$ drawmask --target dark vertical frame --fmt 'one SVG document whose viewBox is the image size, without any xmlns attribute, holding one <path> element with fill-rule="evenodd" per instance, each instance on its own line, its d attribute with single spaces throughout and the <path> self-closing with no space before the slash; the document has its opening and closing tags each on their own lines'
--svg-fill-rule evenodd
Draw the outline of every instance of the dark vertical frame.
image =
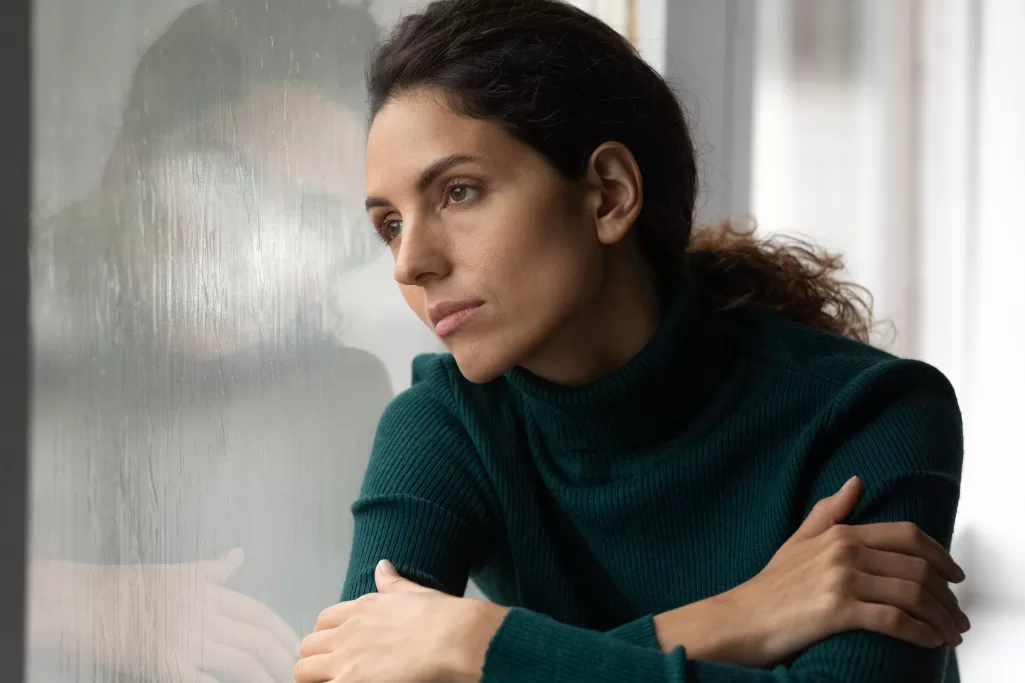
<svg viewBox="0 0 1025 683">
<path fill-rule="evenodd" d="M 0 185 L 0 669 L 2 680 L 18 683 L 24 680 L 28 485 L 28 406 L 29 402 L 28 263 L 30 188 L 31 0 L 4 0 L 0 5 Z"/>
</svg>

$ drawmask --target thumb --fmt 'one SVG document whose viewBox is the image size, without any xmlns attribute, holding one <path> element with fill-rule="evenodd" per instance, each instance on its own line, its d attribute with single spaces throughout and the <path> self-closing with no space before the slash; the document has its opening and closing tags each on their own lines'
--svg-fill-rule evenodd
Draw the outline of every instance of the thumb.
<svg viewBox="0 0 1025 683">
<path fill-rule="evenodd" d="M 376 567 L 375 576 L 375 581 L 378 592 L 383 593 L 408 592 L 422 592 L 431 590 L 402 577 L 391 563 L 387 560 L 381 560 Z"/>
<path fill-rule="evenodd" d="M 244 562 L 244 553 L 242 548 L 236 547 L 217 560 L 204 563 L 208 580 L 218 583 L 225 583 L 237 572 Z"/>
<path fill-rule="evenodd" d="M 817 502 L 808 516 L 792 538 L 800 538 L 805 539 L 817 536 L 836 524 L 842 522 L 853 510 L 862 492 L 862 483 L 859 477 L 855 476 L 850 479 L 834 494 Z"/>
</svg>

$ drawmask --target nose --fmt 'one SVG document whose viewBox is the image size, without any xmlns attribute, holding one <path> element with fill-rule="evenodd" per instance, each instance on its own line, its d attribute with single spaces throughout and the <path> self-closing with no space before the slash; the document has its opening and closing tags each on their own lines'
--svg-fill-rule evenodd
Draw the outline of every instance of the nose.
<svg viewBox="0 0 1025 683">
<path fill-rule="evenodd" d="M 446 277 L 451 267 L 445 249 L 446 241 L 440 226 L 434 225 L 426 221 L 414 219 L 404 222 L 395 257 L 394 280 L 403 285 L 422 285 L 429 280 Z"/>
</svg>

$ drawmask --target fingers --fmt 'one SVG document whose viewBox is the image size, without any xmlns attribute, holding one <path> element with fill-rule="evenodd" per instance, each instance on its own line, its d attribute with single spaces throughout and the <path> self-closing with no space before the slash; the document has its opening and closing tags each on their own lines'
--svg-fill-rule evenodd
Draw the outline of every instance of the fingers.
<svg viewBox="0 0 1025 683">
<path fill-rule="evenodd" d="M 214 625 L 215 630 L 210 636 L 210 640 L 225 646 L 249 653 L 275 681 L 287 681 L 291 679 L 298 656 L 298 649 L 286 650 L 271 633 L 246 623 L 228 619 L 219 619 Z"/>
<path fill-rule="evenodd" d="M 959 632 L 963 633 L 970 629 L 970 621 L 960 608 L 957 598 L 950 589 L 948 584 L 928 561 L 914 556 L 877 550 L 865 547 L 858 555 L 855 563 L 858 569 L 870 575 L 903 579 L 923 586 L 950 616 Z"/>
<path fill-rule="evenodd" d="M 316 655 L 329 653 L 333 650 L 336 634 L 335 630 L 333 628 L 317 631 L 304 637 L 300 646 L 300 659 L 304 659 Z"/>
<path fill-rule="evenodd" d="M 324 683 L 325 681 L 334 680 L 337 672 L 332 667 L 333 659 L 330 654 L 319 654 L 309 657 L 305 657 L 296 664 L 293 675 L 295 683 Z"/>
<path fill-rule="evenodd" d="M 216 598 L 222 614 L 235 620 L 249 624 L 272 634 L 279 643 L 289 652 L 297 652 L 300 640 L 296 632 L 272 610 L 261 602 L 243 594 L 221 587 Z"/>
<path fill-rule="evenodd" d="M 916 556 L 929 562 L 947 582 L 958 583 L 964 580 L 964 573 L 943 547 L 913 524 L 908 522 L 896 522 L 894 523 L 879 523 L 850 527 L 860 542 L 867 547 L 879 550 Z"/>
<path fill-rule="evenodd" d="M 347 615 L 353 608 L 353 601 L 347 601 L 332 605 L 322 610 L 315 625 L 314 632 L 335 628 L 345 621 Z"/>
<path fill-rule="evenodd" d="M 401 582 L 402 578 L 398 573 L 394 566 L 387 560 L 381 560 L 377 565 L 375 571 L 375 584 L 378 591 L 382 593 L 397 583 Z"/>
<path fill-rule="evenodd" d="M 894 607 L 919 622 L 926 624 L 941 640 L 924 646 L 935 647 L 945 642 L 953 647 L 963 642 L 960 634 L 951 617 L 938 601 L 920 584 L 903 579 L 876 576 L 858 572 L 853 588 L 854 594 L 859 601 Z M 922 636 L 917 626 L 911 634 L 915 637 Z M 891 619 L 898 619 L 898 627 L 902 626 L 900 616 L 891 615 Z"/>
<path fill-rule="evenodd" d="M 850 615 L 852 628 L 870 631 L 885 635 L 925 648 L 935 648 L 943 644 L 943 637 L 927 624 L 911 616 L 899 608 L 891 605 L 872 603 L 855 603 L 851 609 Z"/>
<path fill-rule="evenodd" d="M 287 683 L 288 678 L 278 679 L 271 676 L 252 655 L 245 651 L 213 642 L 205 642 L 203 646 L 201 669 L 216 678 L 222 676 L 232 680 L 243 680 L 249 683 Z"/>
<path fill-rule="evenodd" d="M 852 477 L 833 495 L 822 499 L 817 503 L 792 538 L 805 539 L 817 536 L 836 524 L 840 523 L 850 514 L 862 492 L 862 484 L 860 478 Z"/>
<path fill-rule="evenodd" d="M 380 593 L 409 592 L 422 592 L 431 590 L 406 579 L 401 576 L 390 562 L 386 560 L 382 560 L 378 564 L 375 571 L 375 581 L 377 589 Z"/>
</svg>

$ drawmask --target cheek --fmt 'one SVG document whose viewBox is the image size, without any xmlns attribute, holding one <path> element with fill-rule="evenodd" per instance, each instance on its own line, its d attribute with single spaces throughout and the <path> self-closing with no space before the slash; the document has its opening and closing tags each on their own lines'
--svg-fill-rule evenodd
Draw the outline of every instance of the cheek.
<svg viewBox="0 0 1025 683">
<path fill-rule="evenodd" d="M 506 213 L 492 239 L 477 245 L 472 260 L 468 258 L 464 262 L 478 264 L 472 268 L 487 292 L 495 298 L 500 306 L 503 343 L 515 346 L 517 355 L 529 353 L 579 308 L 599 285 L 602 271 L 601 248 L 594 233 L 582 216 L 552 202 L 542 210 Z"/>
<path fill-rule="evenodd" d="M 596 252 L 589 244 L 560 239 L 551 242 L 535 252 L 534 256 L 516 278 L 516 285 L 512 290 L 516 297 L 516 311 L 525 326 L 538 338 L 547 336 L 566 319 L 572 316 L 588 297 L 589 292 L 597 288 L 600 277 L 600 261 L 594 257 Z M 529 277 L 524 277 L 522 273 L 530 273 Z"/>
<path fill-rule="evenodd" d="M 511 216 L 512 220 L 503 221 L 504 228 L 486 254 L 477 262 L 491 264 L 490 273 L 486 271 L 481 275 L 490 280 L 494 289 L 501 291 L 507 304 L 516 308 L 521 315 L 532 317 L 549 309 L 562 309 L 580 295 L 580 287 L 590 281 L 598 248 L 594 235 L 579 215 L 551 203 L 542 210 Z"/>
<path fill-rule="evenodd" d="M 589 294 L 597 289 L 601 271 L 601 261 L 592 257 L 594 252 L 585 241 L 552 237 L 550 232 L 542 240 L 520 234 L 517 240 L 502 241 L 508 247 L 501 259 L 479 260 L 473 274 L 482 286 L 479 290 L 494 306 L 488 325 L 482 326 L 477 334 L 455 335 L 444 343 L 454 356 L 463 375 L 472 382 L 488 381 L 543 351 L 545 345 L 559 336 L 559 329 L 584 306 Z M 549 225 L 548 230 L 564 230 L 567 225 Z"/>
</svg>

